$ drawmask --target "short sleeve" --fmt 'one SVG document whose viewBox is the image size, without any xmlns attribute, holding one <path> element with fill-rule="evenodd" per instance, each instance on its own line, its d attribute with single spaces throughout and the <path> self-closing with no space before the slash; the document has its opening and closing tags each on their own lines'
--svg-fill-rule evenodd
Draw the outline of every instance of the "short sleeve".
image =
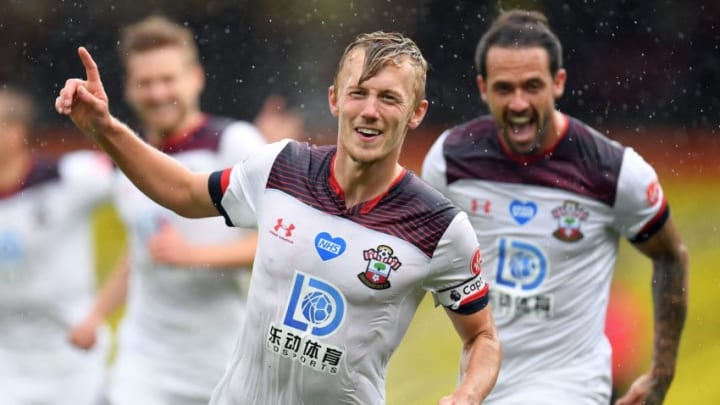
<svg viewBox="0 0 720 405">
<path fill-rule="evenodd" d="M 475 233 L 465 213 L 461 211 L 453 220 L 438 244 L 430 263 L 430 272 L 424 287 L 432 293 L 436 305 L 442 305 L 452 311 L 463 314 L 468 314 L 476 312 L 484 308 L 488 302 L 489 285 L 483 280 L 481 268 L 482 259 Z"/>
<path fill-rule="evenodd" d="M 422 179 L 435 188 L 443 192 L 447 189 L 446 173 L 446 164 L 443 151 L 444 142 L 450 132 L 446 131 L 438 137 L 427 153 L 423 162 L 421 175 Z"/>
<path fill-rule="evenodd" d="M 662 227 L 669 214 L 666 199 L 656 173 L 652 167 L 636 152 L 630 148 L 626 148 L 624 154 L 618 181 L 616 201 L 613 207 L 614 217 L 614 227 L 620 234 L 634 242 L 640 242 L 649 238 Z"/>
<path fill-rule="evenodd" d="M 239 162 L 232 167 L 211 173 L 208 182 L 208 190 L 214 205 L 225 219 L 227 226 L 256 227 L 256 212 L 259 202 L 263 195 L 268 178 L 276 157 L 288 144 L 289 140 L 284 140 L 266 145 L 258 149 L 247 159 Z"/>
</svg>

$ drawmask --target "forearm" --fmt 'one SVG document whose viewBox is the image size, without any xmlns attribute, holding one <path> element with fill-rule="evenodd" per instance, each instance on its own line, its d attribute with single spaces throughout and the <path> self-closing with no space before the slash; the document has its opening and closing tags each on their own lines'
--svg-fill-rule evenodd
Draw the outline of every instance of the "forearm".
<svg viewBox="0 0 720 405">
<path fill-rule="evenodd" d="M 461 360 L 461 381 L 455 392 L 460 393 L 468 398 L 471 398 L 479 404 L 490 392 L 496 382 L 501 362 L 502 354 L 501 344 L 497 335 L 493 333 L 483 333 L 464 345 Z"/>
<path fill-rule="evenodd" d="M 675 369 L 681 335 L 687 311 L 687 260 L 685 255 L 679 258 L 654 260 L 653 269 L 653 288 L 654 316 L 655 320 L 652 368 L 651 372 L 654 383 L 646 403 L 651 404 L 661 404 L 674 376 Z"/>
<path fill-rule="evenodd" d="M 222 269 L 242 267 L 251 267 L 254 259 L 257 242 L 257 233 L 251 236 L 228 243 L 224 244 L 202 245 L 197 245 L 192 247 L 189 257 L 189 265 L 205 267 L 209 269 Z"/>
<path fill-rule="evenodd" d="M 128 280 L 129 280 L 129 259 L 127 254 L 116 267 L 113 272 L 97 294 L 94 304 L 88 317 L 98 325 L 123 305 L 126 301 Z"/>
<path fill-rule="evenodd" d="M 194 174 L 174 159 L 149 145 L 142 140 L 128 127 L 117 119 L 112 118 L 111 125 L 100 134 L 91 134 L 100 147 L 106 152 L 129 179 L 145 194 L 159 204 L 187 217 L 196 217 L 212 215 L 217 215 L 217 211 L 208 212 L 202 209 L 206 206 L 198 202 L 199 197 L 194 195 L 193 184 Z M 206 190 L 202 190 L 203 196 L 209 200 Z"/>
</svg>

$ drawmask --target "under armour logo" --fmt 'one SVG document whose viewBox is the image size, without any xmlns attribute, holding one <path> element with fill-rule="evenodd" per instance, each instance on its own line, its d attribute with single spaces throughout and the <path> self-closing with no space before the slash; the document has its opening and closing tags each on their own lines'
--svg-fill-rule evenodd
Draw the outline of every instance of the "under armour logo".
<svg viewBox="0 0 720 405">
<path fill-rule="evenodd" d="M 475 213 L 476 212 L 480 209 L 480 203 L 477 199 L 473 199 L 471 202 L 471 212 Z M 490 213 L 491 202 L 487 199 L 482 206 L 482 211 L 486 214 Z"/>
<path fill-rule="evenodd" d="M 280 228 L 281 229 L 285 231 L 285 237 L 291 237 L 292 235 L 293 230 L 295 229 L 295 225 L 291 223 L 289 226 L 284 226 L 283 223 L 283 218 L 279 218 L 277 219 L 277 223 L 273 228 L 275 232 L 279 232 Z"/>
</svg>

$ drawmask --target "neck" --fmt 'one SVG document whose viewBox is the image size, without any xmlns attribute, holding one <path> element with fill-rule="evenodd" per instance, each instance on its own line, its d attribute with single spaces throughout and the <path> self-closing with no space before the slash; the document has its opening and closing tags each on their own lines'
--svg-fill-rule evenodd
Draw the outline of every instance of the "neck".
<svg viewBox="0 0 720 405">
<path fill-rule="evenodd" d="M 547 131 L 545 138 L 541 147 L 540 154 L 544 154 L 555 146 L 561 136 L 566 124 L 564 115 L 558 111 L 554 110 L 546 131 Z"/>
<path fill-rule="evenodd" d="M 145 134 L 147 137 L 147 141 L 154 146 L 158 146 L 172 139 L 176 138 L 180 139 L 188 135 L 192 131 L 199 126 L 203 119 L 204 115 L 201 111 L 196 111 L 189 114 L 177 125 L 170 129 L 165 131 L 155 128 L 145 126 Z"/>
<path fill-rule="evenodd" d="M 333 170 L 336 181 L 343 191 L 346 207 L 350 208 L 363 202 L 368 201 L 386 192 L 404 169 L 396 161 L 388 159 L 384 162 L 362 163 L 354 161 L 348 156 L 340 156 L 339 153 L 336 157 Z"/>
<path fill-rule="evenodd" d="M 0 160 L 0 190 L 12 190 L 20 186 L 25 179 L 32 164 L 32 159 L 29 151 L 24 149 L 11 154 Z"/>
</svg>

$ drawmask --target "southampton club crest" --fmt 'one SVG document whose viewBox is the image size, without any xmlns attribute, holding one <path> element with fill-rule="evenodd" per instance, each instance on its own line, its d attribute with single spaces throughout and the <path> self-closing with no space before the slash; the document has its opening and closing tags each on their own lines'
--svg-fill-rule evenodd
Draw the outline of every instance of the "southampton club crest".
<svg viewBox="0 0 720 405">
<path fill-rule="evenodd" d="M 562 241 L 569 242 L 575 242 L 585 237 L 581 231 L 581 223 L 587 219 L 589 215 L 587 210 L 580 208 L 579 203 L 572 201 L 565 201 L 562 207 L 555 208 L 552 212 L 553 217 L 558 220 L 558 228 L 553 232 L 553 236 Z"/>
<path fill-rule="evenodd" d="M 358 274 L 359 280 L 368 287 L 374 289 L 388 289 L 391 285 L 389 279 L 391 270 L 398 270 L 402 264 L 397 257 L 393 256 L 393 249 L 386 245 L 380 245 L 375 249 L 363 250 L 363 257 L 368 263 L 365 271 Z"/>
</svg>

